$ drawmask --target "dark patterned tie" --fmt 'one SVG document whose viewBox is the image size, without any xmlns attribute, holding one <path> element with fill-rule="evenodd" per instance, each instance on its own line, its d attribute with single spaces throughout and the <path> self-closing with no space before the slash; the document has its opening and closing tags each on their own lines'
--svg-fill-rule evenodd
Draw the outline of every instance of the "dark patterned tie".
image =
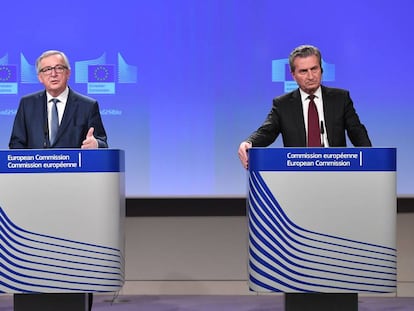
<svg viewBox="0 0 414 311">
<path fill-rule="evenodd" d="M 55 141 L 59 126 L 59 120 L 57 108 L 57 102 L 59 102 L 59 99 L 55 98 L 54 97 L 51 101 L 53 102 L 52 106 L 51 115 L 51 119 L 50 138 L 50 145 L 53 145 Z"/>
<path fill-rule="evenodd" d="M 315 95 L 309 95 L 308 98 L 310 99 L 308 111 L 308 147 L 321 147 L 320 132 L 320 130 L 318 112 L 314 101 Z"/>
</svg>

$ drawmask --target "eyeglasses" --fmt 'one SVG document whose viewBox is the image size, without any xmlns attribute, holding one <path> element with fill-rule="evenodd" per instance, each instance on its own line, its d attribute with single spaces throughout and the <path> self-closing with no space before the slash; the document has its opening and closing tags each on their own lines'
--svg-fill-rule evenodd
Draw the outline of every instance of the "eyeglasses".
<svg viewBox="0 0 414 311">
<path fill-rule="evenodd" d="M 57 65 L 53 67 L 50 66 L 46 67 L 44 67 L 38 71 L 46 75 L 51 75 L 53 70 L 55 70 L 55 74 L 56 73 L 60 74 L 61 73 L 66 69 L 68 69 L 68 67 L 63 65 Z"/>
</svg>

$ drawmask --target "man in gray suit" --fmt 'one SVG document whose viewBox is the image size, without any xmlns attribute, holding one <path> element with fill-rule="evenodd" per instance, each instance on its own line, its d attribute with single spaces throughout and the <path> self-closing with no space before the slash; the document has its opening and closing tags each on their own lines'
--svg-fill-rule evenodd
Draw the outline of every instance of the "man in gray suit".
<svg viewBox="0 0 414 311">
<path fill-rule="evenodd" d="M 238 154 L 243 167 L 248 168 L 248 149 L 252 147 L 265 147 L 273 143 L 280 133 L 285 147 L 308 147 L 308 108 L 311 101 L 315 103 L 319 120 L 319 130 L 321 134 L 321 146 L 330 147 L 346 147 L 346 133 L 352 144 L 359 147 L 370 147 L 371 143 L 366 128 L 361 122 L 354 108 L 352 100 L 347 90 L 322 86 L 321 81 L 323 71 L 321 53 L 318 48 L 310 45 L 303 45 L 294 49 L 289 56 L 289 65 L 292 76 L 299 86 L 296 90 L 278 97 L 274 99 L 272 107 L 264 123 L 244 141 L 239 145 Z"/>
</svg>

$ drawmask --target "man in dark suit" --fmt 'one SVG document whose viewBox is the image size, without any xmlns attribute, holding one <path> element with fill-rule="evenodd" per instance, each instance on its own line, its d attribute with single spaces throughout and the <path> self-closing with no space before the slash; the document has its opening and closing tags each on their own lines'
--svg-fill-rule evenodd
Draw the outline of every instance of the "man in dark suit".
<svg viewBox="0 0 414 311">
<path fill-rule="evenodd" d="M 45 86 L 45 90 L 22 97 L 16 114 L 9 144 L 10 149 L 23 148 L 37 149 L 44 148 L 107 148 L 107 137 L 102 121 L 97 101 L 76 92 L 67 86 L 71 71 L 69 62 L 65 54 L 59 51 L 47 51 L 36 60 L 36 68 L 40 82 Z M 52 128 L 51 119 L 54 101 L 57 101 L 56 105 L 58 113 L 59 124 L 55 138 L 51 142 Z"/>
<path fill-rule="evenodd" d="M 317 114 L 319 119 L 317 127 L 321 134 L 321 142 L 319 146 L 332 147 L 346 147 L 346 133 L 352 144 L 359 147 L 370 147 L 371 143 L 366 128 L 361 122 L 354 108 L 352 100 L 347 90 L 326 87 L 321 85 L 321 80 L 323 71 L 321 54 L 318 48 L 310 45 L 303 45 L 294 49 L 289 57 L 289 63 L 292 76 L 299 86 L 298 89 L 274 99 L 272 107 L 264 123 L 239 146 L 238 154 L 243 167 L 248 168 L 248 149 L 252 147 L 265 147 L 273 143 L 280 133 L 285 147 L 308 147 L 308 108 L 312 100 L 316 106 Z"/>
<path fill-rule="evenodd" d="M 68 87 L 68 82 L 71 70 L 67 56 L 61 51 L 51 50 L 43 53 L 36 61 L 36 67 L 39 81 L 44 85 L 45 90 L 22 97 L 16 114 L 9 144 L 10 149 L 72 148 L 83 148 L 88 149 L 108 147 L 106 133 L 102 121 L 97 101 L 89 97 L 79 94 Z M 56 131 L 51 130 L 54 128 L 52 114 L 56 106 L 57 113 L 56 117 Z M 88 294 L 88 301 L 89 311 L 92 307 L 93 294 Z M 45 300 L 55 294 L 44 294 Z M 19 299 L 19 295 L 15 295 L 15 299 Z"/>
</svg>

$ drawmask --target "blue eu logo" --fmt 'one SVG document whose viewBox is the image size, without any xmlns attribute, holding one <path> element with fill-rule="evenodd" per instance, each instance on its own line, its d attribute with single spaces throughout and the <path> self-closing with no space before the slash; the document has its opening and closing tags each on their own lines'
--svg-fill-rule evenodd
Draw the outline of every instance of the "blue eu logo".
<svg viewBox="0 0 414 311">
<path fill-rule="evenodd" d="M 17 70 L 16 66 L 12 65 L 0 65 L 0 82 L 17 82 Z"/>
<path fill-rule="evenodd" d="M 0 65 L 0 94 L 17 94 L 17 66 L 15 65 Z"/>
<path fill-rule="evenodd" d="M 115 70 L 114 65 L 89 65 L 88 68 L 88 82 L 115 82 Z"/>
<path fill-rule="evenodd" d="M 75 83 L 87 83 L 87 90 L 88 94 L 115 94 L 117 84 L 133 84 L 137 83 L 137 67 L 133 65 L 129 65 L 124 59 L 120 53 L 117 54 L 116 62 L 109 64 L 107 62 L 106 52 L 97 58 L 75 62 Z"/>
</svg>

